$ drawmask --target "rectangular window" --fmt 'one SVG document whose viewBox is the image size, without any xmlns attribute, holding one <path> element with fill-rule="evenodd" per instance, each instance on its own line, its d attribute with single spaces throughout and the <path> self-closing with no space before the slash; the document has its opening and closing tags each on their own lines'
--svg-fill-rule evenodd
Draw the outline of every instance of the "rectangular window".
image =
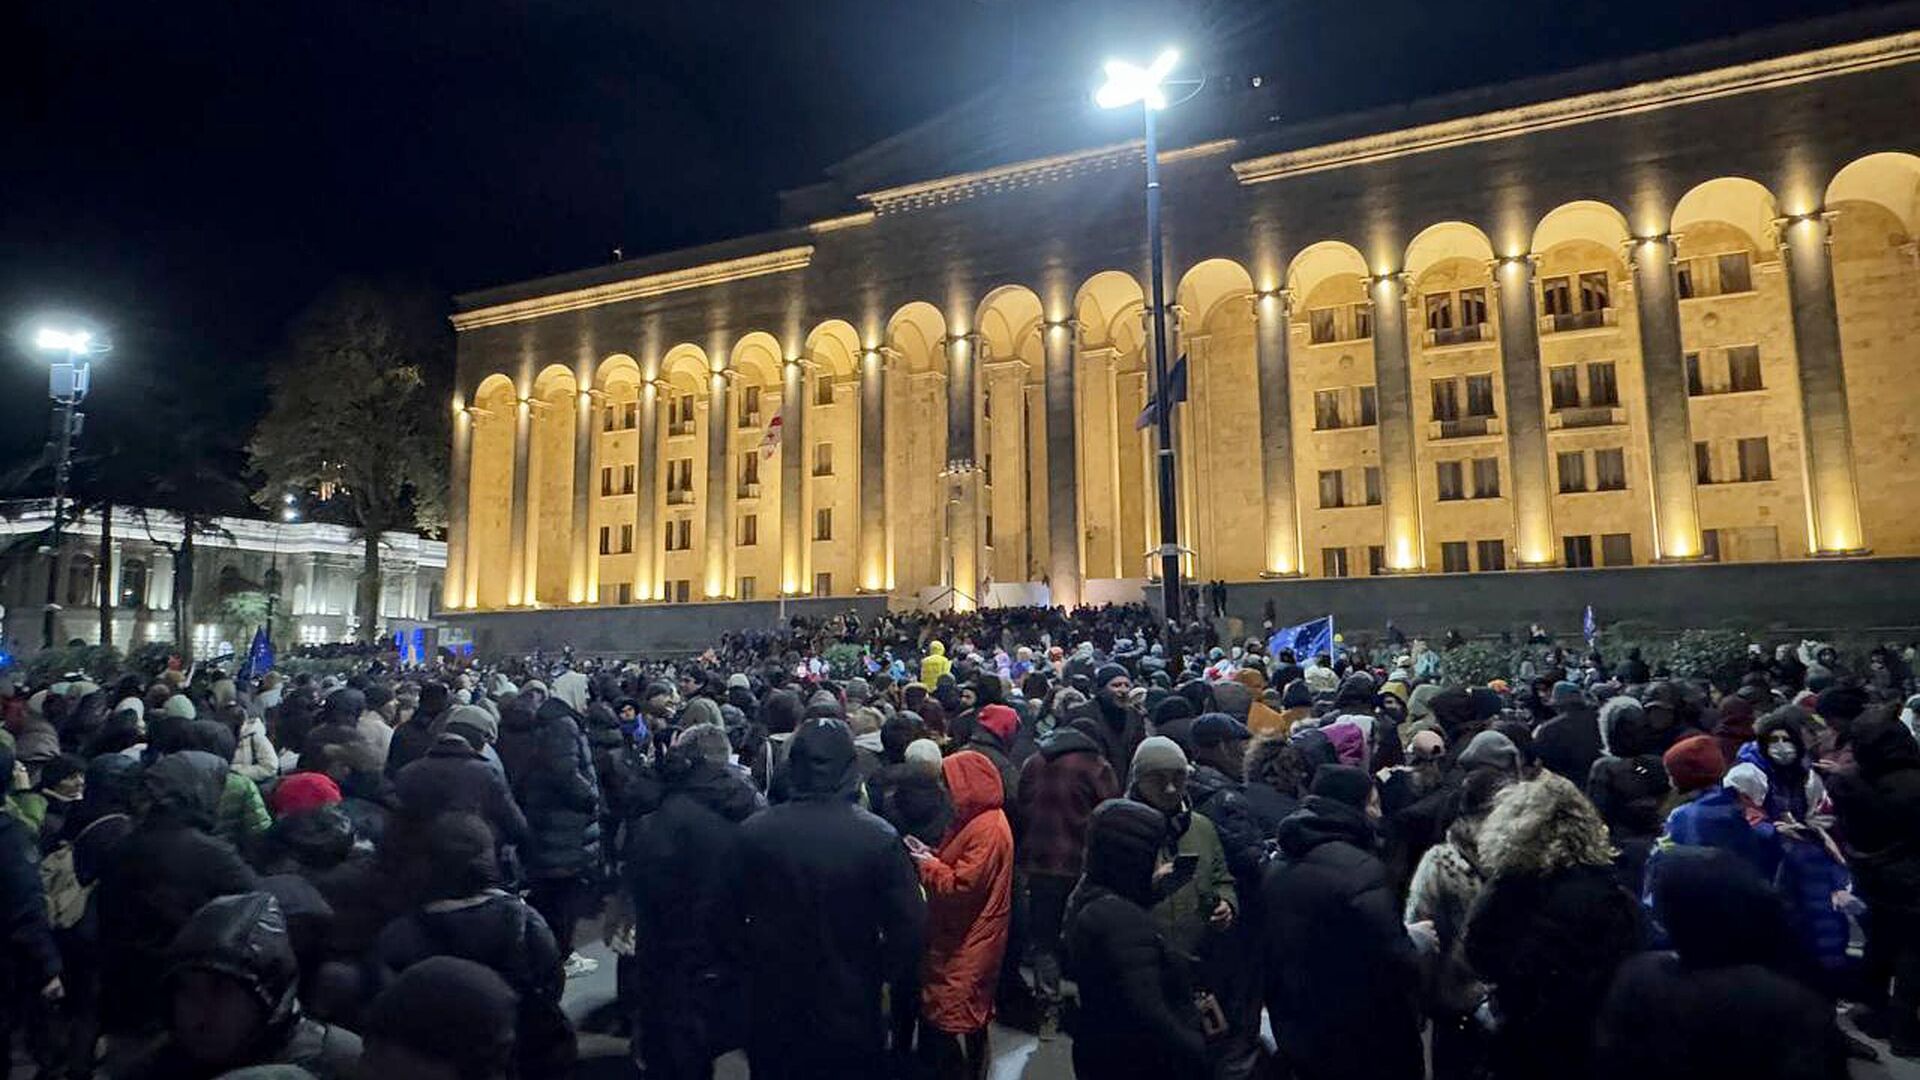
<svg viewBox="0 0 1920 1080">
<path fill-rule="evenodd" d="M 1549 380 L 1551 407 L 1556 410 L 1579 408 L 1581 402 L 1579 388 L 1579 370 L 1577 365 L 1559 365 L 1549 368 Z"/>
<path fill-rule="evenodd" d="M 1459 407 L 1458 382 L 1453 379 L 1440 379 L 1431 381 L 1432 419 L 1436 421 L 1453 421 L 1459 419 Z"/>
<path fill-rule="evenodd" d="M 1342 427 L 1339 406 L 1339 390 L 1319 390 L 1314 393 L 1314 425 L 1316 430 L 1333 430 Z"/>
<path fill-rule="evenodd" d="M 1499 461 L 1497 457 L 1472 458 L 1472 471 L 1474 487 L 1474 497 L 1479 499 L 1496 498 L 1501 495 Z"/>
<path fill-rule="evenodd" d="M 1684 356 L 1687 392 L 1690 397 L 1703 396 L 1706 392 L 1700 361 L 1700 354 L 1696 352 L 1688 352 Z"/>
<path fill-rule="evenodd" d="M 1595 491 L 1616 491 L 1625 490 L 1627 486 L 1624 452 L 1623 448 L 1606 448 L 1594 450 Z"/>
<path fill-rule="evenodd" d="M 625 554 L 633 552 L 633 525 L 629 523 L 620 525 L 620 540 L 619 553 Z"/>
<path fill-rule="evenodd" d="M 1702 529 L 1702 557 L 1706 562 L 1721 562 L 1721 542 L 1720 529 Z"/>
<path fill-rule="evenodd" d="M 1471 569 L 1468 543 L 1464 541 L 1448 541 L 1441 544 L 1442 572 L 1447 573 L 1468 573 Z"/>
<path fill-rule="evenodd" d="M 818 406 L 831 406 L 834 402 L 835 391 L 833 381 L 828 378 L 816 378 L 814 404 Z"/>
<path fill-rule="evenodd" d="M 694 399 L 692 395 L 676 395 L 669 401 L 669 435 L 693 435 L 695 426 L 694 407 Z"/>
<path fill-rule="evenodd" d="M 1359 426 L 1366 427 L 1377 425 L 1377 388 L 1372 385 L 1366 385 L 1358 388 L 1359 412 Z"/>
<path fill-rule="evenodd" d="M 1339 470 L 1321 470 L 1318 475 L 1319 487 L 1319 504 L 1321 508 L 1339 508 L 1345 506 L 1343 487 L 1343 472 Z"/>
<path fill-rule="evenodd" d="M 1683 300 L 1692 298 L 1696 295 L 1695 274 L 1692 260 L 1682 260 L 1677 262 L 1675 270 L 1677 294 L 1678 298 Z"/>
<path fill-rule="evenodd" d="M 1565 275 L 1542 279 L 1542 313 L 1548 317 L 1570 314 L 1573 310 L 1571 304 L 1571 279 Z"/>
<path fill-rule="evenodd" d="M 691 541 L 691 518 L 680 519 L 676 524 L 678 533 L 679 544 L 680 550 L 690 550 L 692 546 Z"/>
<path fill-rule="evenodd" d="M 667 488 L 669 493 L 680 492 L 690 492 L 692 488 L 692 458 L 672 459 L 668 463 L 667 477 L 668 481 Z"/>
<path fill-rule="evenodd" d="M 1434 293 L 1424 296 L 1426 327 L 1429 331 L 1439 332 L 1454 329 L 1454 306 L 1452 293 Z"/>
<path fill-rule="evenodd" d="M 612 432 L 615 428 L 616 407 L 613 405 L 607 405 L 603 411 L 603 421 L 602 432 Z"/>
<path fill-rule="evenodd" d="M 833 538 L 832 531 L 832 508 L 818 508 L 815 513 L 814 534 L 813 539 L 817 541 L 829 541 Z"/>
<path fill-rule="evenodd" d="M 1581 273 L 1579 280 L 1581 310 L 1585 312 L 1595 312 L 1607 309 L 1610 305 L 1610 293 L 1608 275 L 1603 271 Z"/>
<path fill-rule="evenodd" d="M 611 554 L 611 527 L 603 525 L 599 531 L 599 545 L 598 543 L 599 554 L 604 555 Z"/>
<path fill-rule="evenodd" d="M 1459 294 L 1460 326 L 1465 327 L 1472 327 L 1485 324 L 1487 320 L 1487 309 L 1486 290 L 1482 288 L 1463 289 Z"/>
<path fill-rule="evenodd" d="M 735 595 L 738 600 L 752 600 L 756 598 L 756 592 L 757 582 L 755 576 L 740 576 L 737 581 Z"/>
<path fill-rule="evenodd" d="M 985 516 L 985 522 L 983 539 L 985 546 L 991 548 L 994 544 L 994 516 L 990 513 Z"/>
<path fill-rule="evenodd" d="M 1588 394 L 1587 402 L 1590 407 L 1618 407 L 1619 401 L 1616 368 L 1614 362 L 1596 362 L 1587 364 Z"/>
<path fill-rule="evenodd" d="M 685 603 L 689 602 L 691 593 L 690 580 L 686 579 L 679 579 L 674 582 L 672 591 L 674 602 Z"/>
<path fill-rule="evenodd" d="M 823 442 L 815 445 L 814 450 L 812 475 L 818 477 L 833 476 L 833 451 L 832 444 Z"/>
<path fill-rule="evenodd" d="M 757 514 L 746 514 L 739 517 L 736 530 L 738 546 L 748 547 L 757 546 Z"/>
<path fill-rule="evenodd" d="M 620 428 L 624 430 L 632 430 L 637 428 L 638 410 L 638 401 L 629 401 L 623 403 L 621 407 L 621 417 Z"/>
<path fill-rule="evenodd" d="M 1337 340 L 1336 317 L 1336 308 L 1320 308 L 1309 311 L 1310 343 L 1315 344 L 1331 343 Z"/>
<path fill-rule="evenodd" d="M 1733 347 L 1727 350 L 1727 357 L 1729 373 L 1729 390 L 1733 392 L 1754 391 L 1763 389 L 1759 351 L 1757 346 L 1748 345 Z"/>
<path fill-rule="evenodd" d="M 1368 549 L 1368 576 L 1381 576 L 1385 571 L 1384 545 L 1370 545 Z"/>
<path fill-rule="evenodd" d="M 1751 266 L 1749 254 L 1745 251 L 1718 255 L 1719 288 L 1721 293 L 1740 293 L 1752 291 Z"/>
<path fill-rule="evenodd" d="M 1592 538 L 1589 536 L 1563 536 L 1563 556 L 1565 566 L 1569 568 L 1588 568 L 1594 565 Z"/>
<path fill-rule="evenodd" d="M 610 466 L 602 467 L 601 474 L 601 496 L 610 496 L 613 492 L 613 471 Z"/>
<path fill-rule="evenodd" d="M 1365 505 L 1370 506 L 1379 506 L 1382 500 L 1381 489 L 1381 469 L 1376 466 L 1368 466 L 1363 469 Z"/>
<path fill-rule="evenodd" d="M 1764 436 L 1737 440 L 1739 479 L 1744 482 L 1767 481 L 1772 479 L 1768 438 Z"/>
<path fill-rule="evenodd" d="M 616 602 L 623 605 L 632 603 L 632 593 L 633 587 L 631 582 L 620 582 L 616 588 Z"/>
<path fill-rule="evenodd" d="M 1455 501 L 1464 498 L 1462 464 L 1458 461 L 1442 461 L 1437 464 L 1437 497 L 1439 501 Z"/>
<path fill-rule="evenodd" d="M 1467 415 L 1473 417 L 1491 417 L 1496 415 L 1493 375 L 1489 374 L 1475 374 L 1466 376 L 1466 395 Z"/>
<path fill-rule="evenodd" d="M 622 467 L 622 472 L 620 493 L 624 495 L 631 495 L 635 493 L 636 483 L 636 465 L 629 464 Z"/>
<path fill-rule="evenodd" d="M 756 426 L 760 420 L 761 399 L 761 386 L 747 386 L 742 389 L 739 407 L 738 426 L 742 428 L 748 428 Z"/>
<path fill-rule="evenodd" d="M 1372 329 L 1373 313 L 1371 305 L 1363 302 L 1351 306 L 1351 319 L 1354 332 L 1351 337 L 1355 340 L 1366 340 L 1372 338 Z"/>
<path fill-rule="evenodd" d="M 1710 444 L 1705 441 L 1695 441 L 1694 446 L 1694 452 L 1696 475 L 1696 483 L 1705 485 L 1714 483 L 1712 464 L 1712 457 Z"/>
<path fill-rule="evenodd" d="M 1331 578 L 1343 578 L 1348 576 L 1348 553 L 1344 547 L 1328 547 L 1322 549 L 1323 576 Z"/>
<path fill-rule="evenodd" d="M 1609 567 L 1630 566 L 1634 564 L 1632 540 L 1631 534 L 1623 533 L 1601 535 L 1601 565 Z"/>
<path fill-rule="evenodd" d="M 819 572 L 815 574 L 813 591 L 815 596 L 827 597 L 833 595 L 832 576 L 829 572 Z"/>
<path fill-rule="evenodd" d="M 740 460 L 740 483 L 744 490 L 750 486 L 756 488 L 760 482 L 760 456 L 757 450 L 750 450 L 743 454 Z M 758 493 L 743 490 L 741 494 L 745 497 L 752 497 Z"/>
<path fill-rule="evenodd" d="M 1577 451 L 1557 453 L 1557 461 L 1560 493 L 1580 493 L 1588 490 L 1585 467 L 1585 457 L 1583 452 Z"/>
<path fill-rule="evenodd" d="M 1475 553 L 1478 571 L 1504 571 L 1506 567 L 1506 547 L 1502 540 L 1477 540 Z"/>
</svg>

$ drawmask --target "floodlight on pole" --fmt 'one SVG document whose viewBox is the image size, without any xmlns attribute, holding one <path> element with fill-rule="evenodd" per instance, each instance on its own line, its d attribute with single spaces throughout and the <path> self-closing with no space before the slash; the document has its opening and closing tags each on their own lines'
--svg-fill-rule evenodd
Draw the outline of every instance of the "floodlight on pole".
<svg viewBox="0 0 1920 1080">
<path fill-rule="evenodd" d="M 1179 61 L 1179 51 L 1169 48 L 1160 52 L 1149 65 L 1143 68 L 1130 62 L 1116 59 L 1107 61 L 1104 66 L 1106 81 L 1095 94 L 1095 102 L 1103 108 L 1117 108 L 1140 102 L 1150 109 L 1165 109 L 1168 103 L 1161 85 Z"/>
<path fill-rule="evenodd" d="M 41 351 L 58 354 L 49 366 L 49 393 L 56 406 L 54 439 L 56 446 L 54 490 L 43 620 L 42 647 L 50 649 L 55 646 L 59 605 L 58 570 L 63 533 L 66 494 L 71 468 L 72 441 L 78 432 L 82 417 L 77 407 L 89 390 L 90 365 L 87 357 L 108 352 L 108 344 L 96 341 L 93 334 L 83 328 L 39 327 L 34 336 L 34 346 Z"/>
</svg>

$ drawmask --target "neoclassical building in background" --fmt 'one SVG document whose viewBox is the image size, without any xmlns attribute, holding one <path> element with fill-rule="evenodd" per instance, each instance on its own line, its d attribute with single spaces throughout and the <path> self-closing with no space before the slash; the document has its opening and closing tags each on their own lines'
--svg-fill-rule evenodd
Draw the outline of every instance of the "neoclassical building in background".
<svg viewBox="0 0 1920 1080">
<path fill-rule="evenodd" d="M 1176 410 L 1181 537 L 1190 574 L 1229 581 L 1920 554 L 1920 33 L 1882 22 L 1808 26 L 1372 113 L 1284 128 L 1211 94 L 1169 112 L 1163 153 L 1173 354 L 1190 358 L 1190 397 Z M 977 104 L 836 165 L 821 184 L 785 196 L 785 230 L 461 296 L 445 608 L 484 609 L 883 594 L 895 605 L 1138 599 L 1158 537 L 1150 431 L 1135 428 L 1148 396 L 1141 143 L 1125 141 L 982 162 L 973 145 L 1025 145 L 979 134 L 1025 124 L 1019 110 Z"/>
</svg>

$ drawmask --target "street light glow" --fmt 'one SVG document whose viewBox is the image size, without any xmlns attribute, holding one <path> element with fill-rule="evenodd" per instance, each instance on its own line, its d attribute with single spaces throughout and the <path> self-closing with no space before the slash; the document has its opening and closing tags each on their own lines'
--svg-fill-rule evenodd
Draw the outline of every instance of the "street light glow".
<svg viewBox="0 0 1920 1080">
<path fill-rule="evenodd" d="M 64 331 L 49 327 L 39 329 L 35 339 L 36 346 L 42 350 L 61 351 L 71 354 L 83 353 L 87 351 L 92 339 L 92 334 L 84 330 Z"/>
<path fill-rule="evenodd" d="M 1161 51 L 1148 67 L 1142 68 L 1130 62 L 1116 59 L 1107 61 L 1104 66 L 1107 81 L 1096 91 L 1095 102 L 1103 108 L 1116 108 L 1142 101 L 1150 109 L 1165 109 L 1167 102 L 1161 85 L 1179 60 L 1178 51 L 1170 47 Z"/>
</svg>

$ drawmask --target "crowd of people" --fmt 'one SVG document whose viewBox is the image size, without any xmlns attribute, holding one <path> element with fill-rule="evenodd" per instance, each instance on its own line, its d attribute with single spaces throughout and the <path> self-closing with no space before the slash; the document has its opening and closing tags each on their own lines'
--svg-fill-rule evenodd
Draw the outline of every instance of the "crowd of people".
<svg viewBox="0 0 1920 1080">
<path fill-rule="evenodd" d="M 268 1065 L 321 1077 L 560 1077 L 575 1070 L 579 1036 L 560 999 L 568 980 L 596 969 L 576 935 L 595 928 L 616 957 L 620 1015 L 646 1077 L 711 1077 L 716 1057 L 743 1049 L 753 1077 L 985 1077 L 996 1021 L 1068 1036 L 1078 1077 L 1535 1078 L 1544 1076 L 1830 1078 L 1875 1049 L 1839 1023 L 1920 1057 L 1920 761 L 1911 655 L 1880 649 L 1858 674 L 1816 645 L 1757 650 L 1737 684 L 1677 679 L 1642 659 L 1536 644 L 1509 679 L 1455 686 L 1424 641 L 1301 657 L 1195 623 L 1172 634 L 1143 606 L 839 618 L 726 637 L 701 657 L 672 663 L 541 658 L 395 669 L 374 661 L 339 676 L 233 678 L 214 669 L 15 686 L 1 700 L 0 772 L 13 777 L 0 824 L 0 912 L 9 933 L 0 1034 L 48 1076 L 205 1078 Z"/>
</svg>

